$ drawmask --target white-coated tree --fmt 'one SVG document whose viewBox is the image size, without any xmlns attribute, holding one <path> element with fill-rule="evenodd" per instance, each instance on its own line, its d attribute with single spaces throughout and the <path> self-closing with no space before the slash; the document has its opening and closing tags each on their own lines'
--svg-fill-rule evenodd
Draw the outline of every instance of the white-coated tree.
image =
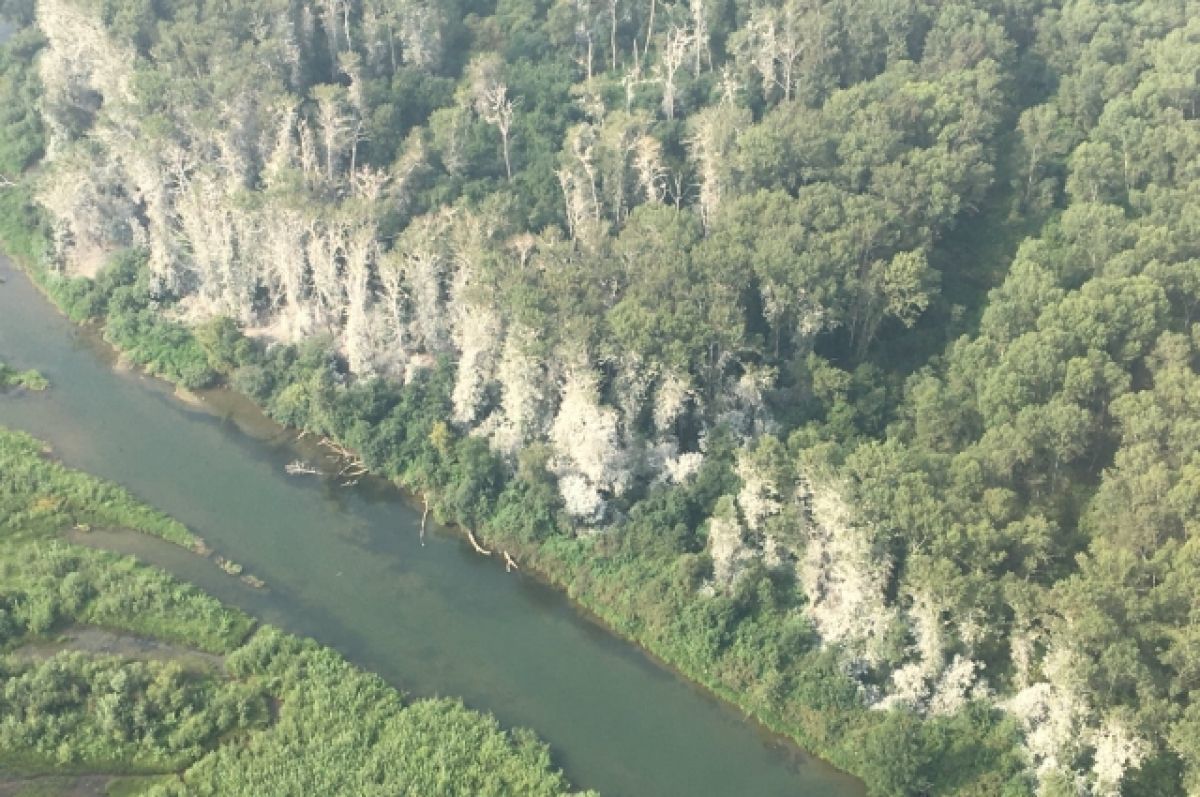
<svg viewBox="0 0 1200 797">
<path fill-rule="evenodd" d="M 584 521 L 599 521 L 603 516 L 605 509 L 605 500 L 597 487 L 581 474 L 574 472 L 566 472 L 558 477 L 558 489 L 565 510 L 571 516 Z"/>
<path fill-rule="evenodd" d="M 279 187 L 287 178 L 290 172 L 297 168 L 298 158 L 297 123 L 298 122 L 295 98 L 285 97 L 280 100 L 274 110 L 275 134 L 273 145 L 264 165 L 262 176 L 265 184 L 268 188 Z"/>
<path fill-rule="evenodd" d="M 706 58 L 711 68 L 712 58 L 710 46 L 709 7 L 706 0 L 688 0 L 687 5 L 691 20 L 692 40 L 693 76 L 699 78 L 702 62 Z"/>
<path fill-rule="evenodd" d="M 767 392 L 774 387 L 778 373 L 774 367 L 747 364 L 740 375 L 727 380 L 716 394 L 713 408 L 717 422 L 726 426 L 746 441 L 772 431 L 776 425 L 766 405 Z"/>
<path fill-rule="evenodd" d="M 129 220 L 135 217 L 135 207 L 121 189 L 121 177 L 115 163 L 95 159 L 87 152 L 63 152 L 39 179 L 38 200 L 52 218 L 52 239 L 55 262 L 70 273 L 93 277 L 104 264 L 108 254 L 115 248 L 130 245 L 133 233 Z"/>
<path fill-rule="evenodd" d="M 650 133 L 643 133 L 636 141 L 634 145 L 632 166 L 642 198 L 649 203 L 660 204 L 665 201 L 667 188 L 666 182 L 667 172 L 663 162 L 662 143 Z"/>
<path fill-rule="evenodd" d="M 345 306 L 345 285 L 342 278 L 341 262 L 344 255 L 345 237 L 345 227 L 342 220 L 332 216 L 328 218 L 309 217 L 306 239 L 306 254 L 310 270 L 316 311 L 320 322 L 333 332 L 339 330 L 341 316 Z"/>
<path fill-rule="evenodd" d="M 164 133 L 151 140 L 131 125 L 111 120 L 109 124 L 95 126 L 92 136 L 104 147 L 110 166 L 119 163 L 125 191 L 129 192 L 131 201 L 142 209 L 140 225 L 145 228 L 140 234 L 138 243 L 147 249 L 149 270 L 158 289 L 177 290 L 182 256 L 174 207 L 175 189 L 194 168 L 195 157 L 169 134 Z M 137 215 L 128 218 L 129 225 L 138 226 L 139 221 Z"/>
<path fill-rule="evenodd" d="M 1042 787 L 1064 781 L 1075 785 L 1079 793 L 1091 797 L 1115 797 L 1121 793 L 1121 785 L 1127 773 L 1138 768 L 1151 753 L 1151 746 L 1137 729 L 1133 717 L 1120 709 L 1100 711 L 1092 704 L 1093 696 L 1082 676 L 1087 667 L 1063 639 L 1052 639 L 1047 652 L 1041 661 L 1042 678 L 1000 704 L 1018 720 L 1024 732 L 1024 748 L 1033 773 Z"/>
<path fill-rule="evenodd" d="M 560 477 L 560 489 L 568 476 L 572 494 L 563 493 L 564 502 L 570 497 L 579 506 L 590 505 L 594 511 L 587 513 L 571 512 L 583 520 L 598 520 L 605 495 L 620 496 L 627 487 L 630 477 L 628 454 L 621 444 L 622 437 L 616 410 L 599 403 L 599 378 L 582 358 L 575 358 L 575 364 L 567 368 L 558 410 L 551 428 L 550 437 L 555 453 L 550 463 L 550 469 Z M 589 493 L 601 499 L 600 503 L 578 501 L 579 497 Z"/>
<path fill-rule="evenodd" d="M 344 345 L 351 372 L 362 375 L 372 375 L 375 370 L 374 356 L 377 348 L 374 339 L 372 274 L 379 254 L 379 246 L 374 225 L 368 220 L 360 217 L 350 225 L 345 248 L 345 293 L 346 299 Z"/>
<path fill-rule="evenodd" d="M 744 448 L 739 451 L 736 472 L 741 484 L 737 497 L 737 504 L 748 530 L 755 532 L 763 530 L 766 520 L 779 514 L 784 506 L 784 487 L 781 483 L 778 463 L 771 461 L 777 458 L 779 452 L 766 450 L 767 446 L 761 445 L 756 448 Z M 763 438 L 765 444 L 769 438 Z"/>
<path fill-rule="evenodd" d="M 655 432 L 660 438 L 669 439 L 675 436 L 675 425 L 686 413 L 689 405 L 695 401 L 696 397 L 690 379 L 686 374 L 672 370 L 660 379 L 656 388 L 652 415 Z"/>
<path fill-rule="evenodd" d="M 252 319 L 254 293 L 259 283 L 253 260 L 240 256 L 236 210 L 223 175 L 206 168 L 196 171 L 186 184 L 180 187 L 175 204 L 191 270 L 198 289 L 190 310 L 201 318 L 224 314 L 246 324 Z"/>
<path fill-rule="evenodd" d="M 452 265 L 452 255 L 448 246 L 449 229 L 454 215 L 452 211 L 444 210 L 415 218 L 397 240 L 394 251 L 399 253 L 399 269 L 403 279 L 404 291 L 390 290 L 388 300 L 395 308 L 404 302 L 411 310 L 411 321 L 406 320 L 407 330 L 396 330 L 398 336 L 412 340 L 414 347 L 429 353 L 445 351 L 449 349 L 449 328 L 444 298 Z"/>
<path fill-rule="evenodd" d="M 1046 679 L 1023 689 L 1004 703 L 1003 707 L 1015 716 L 1024 730 L 1024 748 L 1034 774 L 1043 786 L 1061 777 L 1074 782 L 1077 776 L 1072 770 L 1075 762 L 1086 750 L 1087 725 L 1091 710 L 1079 687 L 1072 654 L 1060 648 L 1050 650 L 1041 665 Z"/>
<path fill-rule="evenodd" d="M 312 88 L 311 92 L 316 102 L 316 112 L 315 116 L 320 134 L 325 171 L 325 178 L 331 185 L 344 164 L 353 158 L 352 151 L 356 150 L 357 144 L 356 137 L 357 121 L 348 102 L 346 89 L 339 85 L 320 85 Z"/>
<path fill-rule="evenodd" d="M 311 334 L 315 320 L 310 303 L 311 295 L 306 241 L 310 228 L 303 213 L 291 197 L 281 197 L 268 204 L 262 215 L 264 271 L 270 294 L 280 316 L 279 325 L 282 339 L 291 342 L 298 341 Z"/>
<path fill-rule="evenodd" d="M 844 500 L 844 488 L 836 481 L 823 477 L 818 481 L 806 481 L 800 485 L 801 494 L 808 506 L 810 515 L 801 570 L 802 586 L 808 598 L 807 613 L 819 635 L 827 643 L 840 645 L 847 655 L 852 669 L 877 667 L 884 662 L 883 646 L 889 630 L 897 622 L 896 610 L 887 602 L 887 589 L 893 566 L 890 553 L 871 531 L 856 520 L 853 509 Z"/>
<path fill-rule="evenodd" d="M 750 110 L 735 106 L 709 106 L 695 115 L 690 122 L 687 143 L 699 182 L 699 209 L 701 220 L 706 229 L 710 229 L 723 200 L 728 196 L 732 188 L 733 168 L 733 150 L 740 133 L 751 124 Z"/>
<path fill-rule="evenodd" d="M 971 701 L 988 699 L 989 692 L 980 677 L 984 664 L 962 655 L 955 655 L 952 661 L 945 668 L 933 688 L 933 692 L 928 704 L 928 714 L 935 716 L 948 716 L 958 713 Z"/>
<path fill-rule="evenodd" d="M 443 26 L 442 13 L 438 5 L 425 0 L 403 0 L 399 3 L 398 20 L 398 34 L 402 44 L 403 61 L 412 66 L 431 71 L 441 63 L 444 47 L 442 30 Z"/>
<path fill-rule="evenodd" d="M 707 522 L 707 550 L 713 565 L 713 586 L 723 591 L 732 586 L 754 557 L 745 540 L 743 529 L 733 502 L 728 496 L 723 496 L 716 504 L 713 515 Z"/>
<path fill-rule="evenodd" d="M 569 233 L 576 239 L 585 239 L 600 228 L 603 207 L 600 199 L 599 170 L 597 159 L 597 133 L 593 126 L 585 123 L 575 126 L 568 131 L 561 160 L 562 165 L 557 173 L 563 194 Z"/>
<path fill-rule="evenodd" d="M 888 709 L 898 704 L 920 712 L 927 708 L 933 688 L 933 680 L 939 676 L 945 665 L 946 632 L 941 617 L 941 608 L 928 591 L 920 590 L 908 596 L 910 604 L 904 614 L 908 629 L 914 640 L 908 651 L 909 660 L 891 673 L 890 686 L 875 708 Z"/>
<path fill-rule="evenodd" d="M 671 483 L 682 484 L 687 482 L 699 473 L 706 457 L 702 452 L 693 451 L 679 454 L 666 460 L 663 467 L 664 472 Z"/>
<path fill-rule="evenodd" d="M 457 423 L 470 426 L 480 420 L 479 414 L 487 386 L 494 378 L 500 347 L 501 322 L 487 296 L 481 295 L 474 301 L 458 294 L 453 304 L 453 342 L 458 352 L 455 384 L 452 391 L 453 418 Z"/>
<path fill-rule="evenodd" d="M 510 134 L 517 102 L 508 96 L 508 87 L 502 76 L 502 62 L 498 56 L 491 54 L 474 60 L 469 68 L 469 79 L 472 103 L 476 111 L 484 121 L 496 128 L 501 137 L 503 157 L 507 179 L 512 180 L 512 169 L 510 153 Z"/>
<path fill-rule="evenodd" d="M 659 59 L 654 68 L 655 74 L 662 85 L 662 111 L 668 120 L 674 120 L 677 104 L 677 73 L 685 62 L 692 48 L 695 37 L 689 28 L 672 25 L 663 35 L 661 43 L 658 48 Z"/>
<path fill-rule="evenodd" d="M 492 446 L 507 456 L 514 457 L 522 447 L 546 434 L 550 421 L 550 397 L 548 393 L 549 380 L 544 361 L 539 352 L 540 345 L 537 331 L 517 323 L 507 330 L 495 376 L 501 388 L 501 405 L 497 421 L 491 432 Z"/>
<path fill-rule="evenodd" d="M 387 342 L 383 355 L 380 359 L 381 368 L 390 376 L 402 377 L 409 358 L 416 350 L 415 334 L 411 328 L 412 308 L 412 294 L 406 279 L 406 266 L 404 254 L 397 248 L 393 248 L 380 255 L 378 266 L 380 290 L 377 301 L 386 331 L 380 337 Z"/>
<path fill-rule="evenodd" d="M 97 111 L 96 102 L 113 105 L 134 99 L 129 84 L 133 74 L 128 67 L 136 61 L 131 49 L 117 45 L 107 34 L 99 18 L 71 0 L 45 0 L 35 5 L 37 26 L 46 38 L 46 45 L 36 62 L 43 92 L 41 105 L 47 129 L 47 158 L 52 161 L 62 147 L 75 135 L 73 117 L 81 111 Z M 94 92 L 98 97 L 89 97 L 88 92 Z"/>
<path fill-rule="evenodd" d="M 821 0 L 785 0 L 780 6 L 761 5 L 754 10 L 745 28 L 733 37 L 733 48 L 739 59 L 759 74 L 765 88 L 776 89 L 785 101 L 793 99 L 799 79 L 824 80 L 821 75 L 834 51 L 827 39 L 827 21 Z"/>
<path fill-rule="evenodd" d="M 1094 748 L 1092 774 L 1094 781 L 1094 794 L 1098 797 L 1119 797 L 1123 780 L 1129 771 L 1138 769 L 1151 753 L 1151 746 L 1146 739 L 1131 730 L 1129 721 L 1111 713 L 1091 735 L 1091 743 Z"/>
<path fill-rule="evenodd" d="M 322 178 L 321 171 L 319 149 L 316 137 L 307 119 L 299 119 L 296 124 L 299 143 L 299 163 L 307 185 L 311 187 L 316 186 Z"/>
</svg>

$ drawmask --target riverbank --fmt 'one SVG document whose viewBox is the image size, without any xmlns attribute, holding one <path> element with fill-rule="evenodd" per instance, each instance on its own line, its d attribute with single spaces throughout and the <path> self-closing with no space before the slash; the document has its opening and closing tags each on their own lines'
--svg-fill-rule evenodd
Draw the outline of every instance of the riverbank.
<svg viewBox="0 0 1200 797">
<path fill-rule="evenodd" d="M 859 777 L 877 765 L 860 754 L 864 749 L 854 737 L 871 731 L 870 713 L 857 707 L 857 689 L 840 673 L 832 657 L 817 657 L 811 674 L 839 703 L 836 713 L 808 710 L 804 726 L 785 720 L 782 712 L 771 710 L 758 683 L 764 676 L 754 648 L 720 651 L 694 648 L 695 631 L 722 634 L 721 623 L 730 621 L 728 605 L 712 611 L 717 601 L 697 597 L 703 567 L 702 554 L 690 556 L 691 570 L 681 574 L 676 563 L 656 561 L 642 554 L 622 556 L 605 534 L 576 538 L 547 507 L 552 493 L 546 484 L 519 485 L 524 494 L 510 494 L 487 510 L 463 509 L 458 494 L 484 471 L 500 468 L 499 462 L 478 463 L 487 450 L 477 438 L 460 438 L 442 421 L 450 412 L 438 399 L 440 371 L 424 384 L 404 439 L 418 449 L 403 459 L 437 459 L 426 474 L 402 465 L 388 467 L 345 431 L 373 420 L 341 413 L 343 430 L 311 422 L 317 414 L 339 414 L 332 393 L 327 395 L 328 406 L 316 412 L 309 398 L 306 419 L 281 400 L 321 374 L 331 360 L 316 348 L 287 359 L 301 371 L 287 379 L 274 376 L 271 395 L 242 395 L 278 421 L 305 433 L 311 457 L 330 452 L 319 445 L 323 438 L 336 444 L 338 462 L 353 460 L 408 494 L 413 505 L 430 510 L 436 522 L 468 539 L 468 529 L 491 555 L 495 567 L 503 569 L 506 550 L 526 573 L 559 590 L 613 634 L 636 645 L 661 664 L 734 707 L 768 733 Z M 123 254 L 97 281 L 65 280 L 38 269 L 25 269 L 41 292 L 77 324 L 106 319 L 91 314 L 115 304 L 122 308 L 115 335 L 106 324 L 98 328 L 117 352 L 108 359 L 141 367 L 173 384 L 174 399 L 181 388 L 194 397 L 218 385 L 233 392 L 251 385 L 272 364 L 268 354 L 252 346 L 229 325 L 203 331 L 206 347 L 187 328 L 149 313 L 132 300 L 140 277 L 137 260 Z M 731 683 L 714 652 L 731 653 L 738 680 Z M 646 521 L 650 534 L 677 524 L 678 518 Z M 352 385 L 345 387 L 347 405 L 359 404 Z M 700 518 L 708 513 L 698 505 L 690 513 Z M 622 565 L 617 569 L 596 567 L 606 561 Z M 751 612 L 774 607 L 742 606 Z M 198 403 L 183 402 L 195 411 Z M 502 479 L 496 472 L 484 478 Z M 883 745 L 876 755 L 888 755 Z"/>
<path fill-rule="evenodd" d="M 419 544 L 420 513 L 410 513 L 383 480 L 367 479 L 352 487 L 284 473 L 293 459 L 318 456 L 311 433 L 294 448 L 295 432 L 284 434 L 225 390 L 204 394 L 207 413 L 174 402 L 172 388 L 132 372 L 113 372 L 114 355 L 95 338 L 95 327 L 76 328 L 45 306 L 25 278 L 14 276 L 8 293 L 0 292 L 0 348 L 19 353 L 21 364 L 44 364 L 56 387 L 47 400 L 9 402 L 0 411 L 23 428 L 53 440 L 62 459 L 130 486 L 198 531 L 216 549 L 262 575 L 271 589 L 252 591 L 186 551 L 169 545 L 136 552 L 253 614 L 337 648 L 365 668 L 416 695 L 454 694 L 497 715 L 504 726 L 532 726 L 553 745 L 555 761 L 574 780 L 613 795 L 750 793 L 767 796 L 862 794 L 861 785 L 762 735 L 732 711 L 652 664 L 640 653 L 581 618 L 558 593 L 505 573 L 501 563 L 475 555 L 467 544 L 435 533 Z"/>
</svg>

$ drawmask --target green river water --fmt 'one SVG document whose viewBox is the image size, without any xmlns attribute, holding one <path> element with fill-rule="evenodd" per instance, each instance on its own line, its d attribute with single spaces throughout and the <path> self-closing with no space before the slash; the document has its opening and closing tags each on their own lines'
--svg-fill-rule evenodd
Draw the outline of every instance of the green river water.
<svg viewBox="0 0 1200 797">
<path fill-rule="evenodd" d="M 117 482 L 185 523 L 222 554 L 268 582 L 267 590 L 254 590 L 199 556 L 153 539 L 131 534 L 90 535 L 88 542 L 138 555 L 263 620 L 330 645 L 410 694 L 460 696 L 470 707 L 494 713 L 503 724 L 533 727 L 552 747 L 555 761 L 577 786 L 598 789 L 606 796 L 850 797 L 863 794 L 862 784 L 770 735 L 581 614 L 561 594 L 525 576 L 506 573 L 500 562 L 476 555 L 458 536 L 432 531 L 421 545 L 418 515 L 389 484 L 368 479 L 351 488 L 283 472 L 290 459 L 320 456 L 228 390 L 209 392 L 200 407 L 178 400 L 164 383 L 115 368 L 113 352 L 90 330 L 76 327 L 57 313 L 20 272 L 0 258 L 0 357 L 18 368 L 37 368 L 52 381 L 50 392 L 0 396 L 0 423 L 47 439 L 63 462 Z"/>
</svg>

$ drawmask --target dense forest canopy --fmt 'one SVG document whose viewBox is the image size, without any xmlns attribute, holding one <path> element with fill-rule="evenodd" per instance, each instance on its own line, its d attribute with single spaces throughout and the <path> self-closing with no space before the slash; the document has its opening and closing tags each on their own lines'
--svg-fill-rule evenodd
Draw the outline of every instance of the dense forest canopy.
<svg viewBox="0 0 1200 797">
<path fill-rule="evenodd" d="M 1199 609 L 1200 427 L 1200 4 L 1186 0 L 597 0 L 269 0 L 8 0 L 7 13 L 24 24 L 5 51 L 0 170 L 26 187 L 7 192 L 9 245 L 37 251 L 54 292 L 77 317 L 107 316 L 109 337 L 160 372 L 192 385 L 226 375 L 283 421 L 342 439 L 372 466 L 434 497 L 439 513 L 522 549 L 619 628 L 864 778 L 878 794 L 1200 794 Z M 45 246 L 21 232 L 41 223 Z"/>
</svg>

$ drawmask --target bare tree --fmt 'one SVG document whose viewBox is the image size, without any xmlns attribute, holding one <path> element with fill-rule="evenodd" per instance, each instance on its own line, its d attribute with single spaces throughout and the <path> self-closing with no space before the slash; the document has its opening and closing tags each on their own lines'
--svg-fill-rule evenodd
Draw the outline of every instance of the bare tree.
<svg viewBox="0 0 1200 797">
<path fill-rule="evenodd" d="M 668 120 L 674 120 L 676 103 L 676 74 L 684 62 L 695 38 L 689 29 L 672 25 L 667 31 L 660 52 L 660 61 L 655 67 L 656 74 L 663 85 L 662 109 Z"/>
<path fill-rule="evenodd" d="M 512 175 L 510 152 L 510 134 L 515 110 L 519 101 L 508 98 L 508 89 L 500 74 L 502 64 L 497 57 L 485 57 L 474 62 L 471 68 L 471 88 L 474 108 L 483 120 L 497 129 L 501 137 L 504 161 L 507 179 L 511 181 Z"/>
</svg>

